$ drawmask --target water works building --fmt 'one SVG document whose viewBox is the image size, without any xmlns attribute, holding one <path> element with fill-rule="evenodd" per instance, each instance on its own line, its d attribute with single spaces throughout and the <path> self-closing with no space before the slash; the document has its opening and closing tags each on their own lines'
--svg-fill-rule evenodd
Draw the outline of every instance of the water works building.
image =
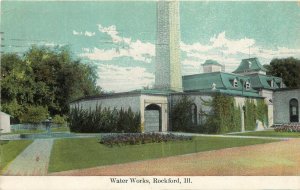
<svg viewBox="0 0 300 190">
<path fill-rule="evenodd" d="M 263 102 L 266 108 L 266 114 L 263 118 L 258 114 L 256 121 L 250 121 L 255 123 L 256 127 L 251 130 L 266 128 L 278 123 L 299 122 L 299 111 L 300 89 L 285 89 L 281 78 L 273 76 L 266 75 L 266 70 L 261 64 L 257 58 L 243 59 L 237 69 L 231 73 L 224 72 L 224 66 L 216 61 L 208 60 L 202 63 L 204 73 L 195 74 L 195 75 L 182 76 L 181 71 L 179 10 L 178 1 L 157 1 L 157 24 L 156 55 L 155 84 L 154 89 L 148 90 L 138 90 L 120 93 L 106 94 L 94 97 L 83 97 L 71 103 L 71 109 L 76 107 L 91 110 L 95 109 L 98 104 L 104 107 L 120 109 L 126 109 L 130 108 L 141 115 L 141 125 L 143 132 L 158 131 L 167 131 L 172 130 L 172 115 L 171 111 L 179 100 L 184 96 L 191 98 L 194 102 L 189 109 L 191 122 L 196 125 L 200 126 L 206 122 L 209 115 L 212 114 L 213 107 L 206 103 L 211 101 L 217 93 L 234 98 L 234 105 L 239 109 L 239 118 L 232 118 L 232 122 L 237 119 L 240 120 L 240 126 L 235 130 L 240 131 L 248 130 L 249 117 L 257 113 L 246 113 L 250 106 L 254 110 Z"/>
</svg>

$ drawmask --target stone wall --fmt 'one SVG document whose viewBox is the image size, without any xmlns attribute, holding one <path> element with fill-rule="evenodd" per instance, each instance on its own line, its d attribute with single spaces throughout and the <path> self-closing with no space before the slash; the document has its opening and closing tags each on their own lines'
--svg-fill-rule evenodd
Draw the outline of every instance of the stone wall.
<svg viewBox="0 0 300 190">
<path fill-rule="evenodd" d="M 89 109 L 93 110 L 96 109 L 96 106 L 100 106 L 100 104 L 102 108 L 107 107 L 105 108 L 115 109 L 113 108 L 120 109 L 122 108 L 126 110 L 130 107 L 133 112 L 140 112 L 140 94 L 129 94 L 131 95 L 114 96 L 114 95 L 106 97 L 101 97 L 93 99 L 82 100 L 78 102 L 71 103 L 70 107 L 72 108 L 76 106 L 82 107 L 82 109 Z"/>
<path fill-rule="evenodd" d="M 275 91 L 273 96 L 274 114 L 274 124 L 290 123 L 290 115 L 289 104 L 290 100 L 294 98 L 297 99 L 299 104 L 300 104 L 300 89 L 292 89 L 290 90 L 283 90 Z M 298 105 L 298 108 L 300 108 L 300 105 Z M 300 122 L 300 117 L 299 120 Z"/>
</svg>

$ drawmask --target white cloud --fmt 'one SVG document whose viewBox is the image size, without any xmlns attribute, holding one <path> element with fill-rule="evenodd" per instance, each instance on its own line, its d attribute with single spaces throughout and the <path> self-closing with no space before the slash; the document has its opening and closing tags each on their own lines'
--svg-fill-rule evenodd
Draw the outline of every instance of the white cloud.
<svg viewBox="0 0 300 190">
<path fill-rule="evenodd" d="M 125 57 L 131 57 L 132 59 L 136 61 L 140 61 L 148 63 L 150 63 L 155 55 L 155 45 L 149 42 L 143 42 L 140 40 L 133 41 L 129 38 L 119 36 L 119 32 L 116 30 L 116 26 L 113 25 L 108 27 L 103 27 L 103 26 L 99 24 L 98 27 L 99 31 L 110 36 L 112 41 L 112 46 L 114 46 L 114 48 L 110 49 L 100 49 L 95 47 L 92 52 L 84 53 L 79 56 L 90 58 L 88 59 L 102 61 L 112 60 L 116 58 Z"/>
<path fill-rule="evenodd" d="M 250 51 L 250 57 L 258 57 L 262 64 L 268 64 L 274 58 L 281 58 L 293 56 L 300 59 L 300 49 L 292 49 L 284 47 L 279 47 L 276 49 L 270 49 L 264 48 L 256 44 L 256 40 L 248 38 L 236 39 L 229 39 L 224 31 L 219 34 L 213 36 L 210 40 L 208 44 L 202 44 L 198 42 L 191 44 L 186 44 L 183 42 L 181 42 L 181 49 L 184 55 L 183 65 L 189 65 L 189 67 L 183 67 L 183 73 L 190 73 L 192 72 L 197 73 L 201 64 L 208 59 L 212 59 L 217 61 L 222 64 L 224 64 L 227 72 L 231 72 L 240 64 L 241 60 L 249 57 L 249 49 Z"/>
<path fill-rule="evenodd" d="M 73 35 L 82 35 L 83 33 L 82 32 L 78 32 L 74 30 L 73 31 Z"/>
<path fill-rule="evenodd" d="M 80 32 L 73 30 L 72 34 L 73 32 L 73 35 L 81 36 L 85 35 L 84 36 L 90 37 L 95 36 L 95 32 L 86 31 L 84 32 Z"/>
<path fill-rule="evenodd" d="M 146 69 L 142 67 L 122 67 L 114 65 L 109 65 L 101 64 L 99 67 L 98 73 L 99 77 L 98 84 L 100 86 L 106 91 L 110 91 L 121 92 L 131 90 L 140 89 L 145 86 L 147 86 L 153 84 L 154 80 L 154 74 L 150 73 L 151 72 L 146 71 Z"/>
<path fill-rule="evenodd" d="M 95 36 L 95 32 L 93 32 L 85 31 L 84 35 L 89 37 L 94 36 Z"/>
</svg>

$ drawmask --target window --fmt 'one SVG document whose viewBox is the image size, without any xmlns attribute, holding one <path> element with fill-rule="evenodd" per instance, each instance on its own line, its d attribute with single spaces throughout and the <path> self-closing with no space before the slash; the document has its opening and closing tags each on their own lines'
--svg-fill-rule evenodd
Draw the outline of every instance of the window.
<svg viewBox="0 0 300 190">
<path fill-rule="evenodd" d="M 237 88 L 238 86 L 238 82 L 236 78 L 234 80 L 230 80 L 231 83 L 233 87 Z"/>
<path fill-rule="evenodd" d="M 279 83 L 276 83 L 279 89 L 280 88 L 282 87 L 281 82 L 277 82 Z"/>
<path fill-rule="evenodd" d="M 245 86 L 246 90 L 249 90 L 251 86 L 250 82 L 248 81 L 246 81 Z"/>
<path fill-rule="evenodd" d="M 289 103 L 290 109 L 290 122 L 299 122 L 299 113 L 298 100 L 296 99 L 291 99 Z"/>
<path fill-rule="evenodd" d="M 267 81 L 270 87 L 274 87 L 274 83 L 273 80 L 269 80 Z"/>
</svg>

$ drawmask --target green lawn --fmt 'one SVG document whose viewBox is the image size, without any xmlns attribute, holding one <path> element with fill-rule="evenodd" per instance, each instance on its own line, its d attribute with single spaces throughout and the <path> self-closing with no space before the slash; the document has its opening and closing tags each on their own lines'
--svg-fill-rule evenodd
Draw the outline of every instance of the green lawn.
<svg viewBox="0 0 300 190">
<path fill-rule="evenodd" d="M 32 143 L 32 141 L 30 140 L 26 140 L 8 141 L 4 141 L 0 140 L 0 173 L 2 173 L 2 171 L 7 165 L 10 162 L 17 157 L 17 155 L 21 153 L 28 145 Z"/>
<path fill-rule="evenodd" d="M 300 133 L 298 132 L 276 132 L 272 130 L 267 130 L 269 131 L 262 131 L 248 132 L 235 134 L 231 134 L 231 135 L 246 136 L 256 136 L 273 137 L 283 137 L 283 138 L 287 137 L 300 138 Z"/>
<path fill-rule="evenodd" d="M 46 130 L 38 129 L 36 130 L 19 130 L 9 133 L 3 133 L 6 134 L 27 134 L 42 133 L 47 133 L 47 131 Z M 68 127 L 60 127 L 58 128 L 53 128 L 52 127 L 51 132 L 68 132 L 70 131 Z"/>
<path fill-rule="evenodd" d="M 84 168 L 121 163 L 130 162 L 140 160 L 144 160 L 177 155 L 199 152 L 204 151 L 221 149 L 230 147 L 234 147 L 273 142 L 276 140 L 256 139 L 226 138 L 222 137 L 196 137 L 191 141 L 181 141 L 162 143 L 154 143 L 138 145 L 116 146 L 111 148 L 98 143 L 99 139 L 95 138 L 62 139 L 55 140 L 52 151 L 48 171 L 53 172 Z"/>
</svg>

